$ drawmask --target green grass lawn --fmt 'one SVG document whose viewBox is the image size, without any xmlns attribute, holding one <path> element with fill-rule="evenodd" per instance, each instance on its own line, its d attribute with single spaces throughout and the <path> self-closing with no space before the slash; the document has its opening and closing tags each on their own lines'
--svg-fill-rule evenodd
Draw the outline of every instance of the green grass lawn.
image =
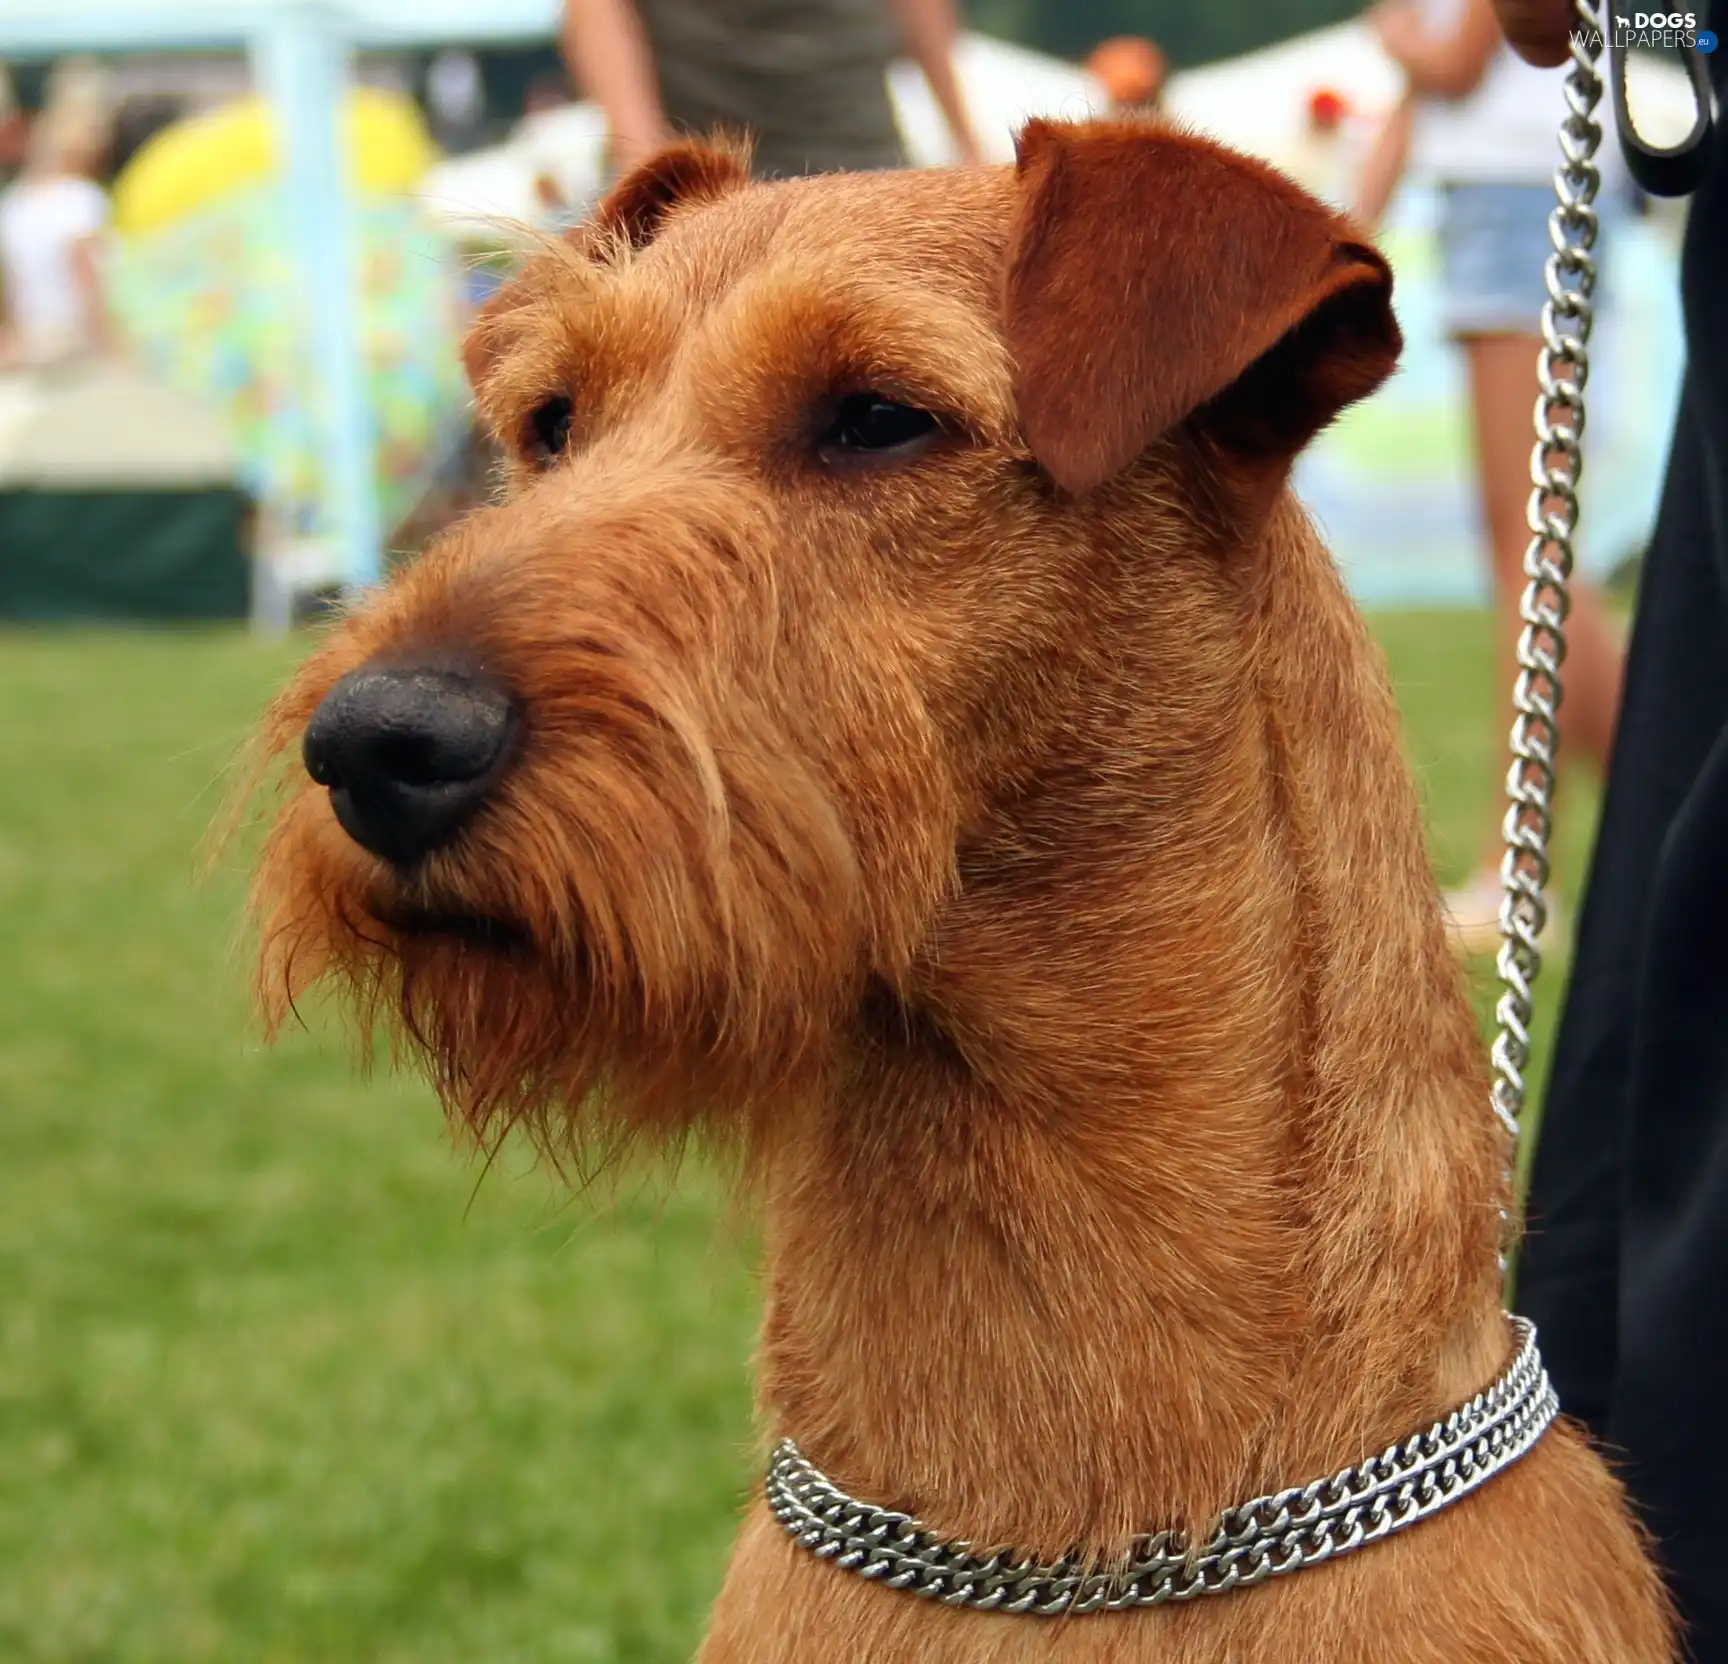
<svg viewBox="0 0 1728 1664">
<path fill-rule="evenodd" d="M 296 653 L 227 634 L 0 635 L 0 1277 L 0 1660 L 462 1662 L 683 1660 L 692 1648 L 753 1470 L 747 1361 L 755 1314 L 749 1243 L 700 1169 L 573 1203 L 519 1155 L 484 1176 L 447 1142 L 426 1089 L 403 1079 L 359 1080 L 333 1035 L 300 1033 L 266 1053 L 249 1023 L 239 931 L 240 857 L 197 884 L 198 846 L 219 801 L 223 768 Z M 1501 718 L 1487 680 L 1487 622 L 1476 615 L 1412 614 L 1378 620 L 1397 674 L 1443 877 L 1469 864 L 1495 780 Z M 1591 804 L 1574 801 L 1564 826 L 1561 873 L 1580 874 Z"/>
</svg>

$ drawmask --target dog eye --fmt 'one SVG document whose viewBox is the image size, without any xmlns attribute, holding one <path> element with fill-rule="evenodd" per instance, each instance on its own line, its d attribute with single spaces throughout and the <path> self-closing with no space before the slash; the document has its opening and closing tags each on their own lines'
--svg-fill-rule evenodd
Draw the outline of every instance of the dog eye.
<svg viewBox="0 0 1728 1664">
<path fill-rule="evenodd" d="M 848 396 L 841 401 L 817 443 L 820 451 L 842 453 L 884 453 L 904 449 L 936 433 L 941 425 L 932 412 L 894 401 L 871 391 Z"/>
<path fill-rule="evenodd" d="M 570 398 L 560 395 L 546 399 L 532 412 L 527 425 L 526 448 L 538 458 L 548 460 L 561 456 L 568 447 L 574 407 Z"/>
</svg>

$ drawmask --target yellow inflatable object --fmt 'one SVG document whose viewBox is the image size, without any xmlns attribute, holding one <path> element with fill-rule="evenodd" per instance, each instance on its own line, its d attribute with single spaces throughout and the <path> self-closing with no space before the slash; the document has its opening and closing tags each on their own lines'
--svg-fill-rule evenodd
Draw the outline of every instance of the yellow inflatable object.
<svg viewBox="0 0 1728 1664">
<path fill-rule="evenodd" d="M 151 139 L 119 175 L 113 189 L 113 225 L 123 236 L 149 235 L 240 190 L 276 177 L 280 169 L 279 142 L 274 119 L 264 102 L 254 96 L 176 123 Z M 412 100 L 382 89 L 354 88 L 349 95 L 344 124 L 350 165 L 361 194 L 389 194 L 412 189 L 439 155 Z"/>
</svg>

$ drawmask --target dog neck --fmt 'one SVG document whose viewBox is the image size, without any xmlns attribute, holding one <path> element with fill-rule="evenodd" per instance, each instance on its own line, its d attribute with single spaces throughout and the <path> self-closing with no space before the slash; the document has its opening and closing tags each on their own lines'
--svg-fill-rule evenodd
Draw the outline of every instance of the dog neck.
<svg viewBox="0 0 1728 1664">
<path fill-rule="evenodd" d="M 1120 689 L 1095 688 L 1101 768 L 1077 767 L 972 858 L 913 999 L 874 1000 L 840 1086 L 787 1125 L 765 1158 L 770 1260 L 761 1388 L 770 1422 L 855 1495 L 915 1513 L 940 1532 L 1056 1557 L 1077 1543 L 1108 1552 L 1156 1525 L 1202 1526 L 1233 1501 L 1327 1473 L 1407 1433 L 1479 1389 L 1505 1362 L 1493 1258 L 1500 1160 L 1475 1028 L 1447 949 L 1385 676 L 1329 560 L 1293 503 L 1284 505 L 1244 561 L 1240 610 L 1180 689 L 1158 687 L 1164 643 L 1111 654 Z M 1118 620 L 1169 608 L 1180 575 L 1163 570 L 1158 595 L 1123 595 Z"/>
</svg>

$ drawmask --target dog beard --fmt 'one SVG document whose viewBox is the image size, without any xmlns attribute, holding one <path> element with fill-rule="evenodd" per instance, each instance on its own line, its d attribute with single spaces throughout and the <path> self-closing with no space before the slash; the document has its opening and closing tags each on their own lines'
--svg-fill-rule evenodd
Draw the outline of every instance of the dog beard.
<svg viewBox="0 0 1728 1664">
<path fill-rule="evenodd" d="M 773 1097 L 820 1060 L 872 959 L 857 852 L 835 804 L 788 744 L 762 745 L 774 723 L 735 697 L 728 733 L 713 739 L 673 682 L 590 635 L 531 701 L 532 737 L 521 765 L 456 842 L 403 873 L 364 853 L 339 829 L 324 793 L 306 782 L 291 791 L 267 840 L 252 901 L 263 939 L 259 994 L 273 1028 L 313 984 L 331 982 L 356 1016 L 363 1042 L 381 1026 L 423 1063 L 450 1114 L 488 1145 L 518 1124 L 561 1160 L 640 1135 L 670 1143 L 722 1107 L 733 1113 Z M 297 741 L 309 696 L 286 698 L 269 735 L 278 755 Z"/>
</svg>

